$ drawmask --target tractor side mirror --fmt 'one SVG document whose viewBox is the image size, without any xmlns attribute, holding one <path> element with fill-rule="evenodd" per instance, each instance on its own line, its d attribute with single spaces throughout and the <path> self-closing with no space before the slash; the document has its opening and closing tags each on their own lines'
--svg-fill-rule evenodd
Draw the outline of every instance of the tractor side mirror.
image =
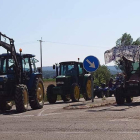
<svg viewBox="0 0 140 140">
<path fill-rule="evenodd" d="M 53 65 L 53 69 L 55 69 L 55 65 Z"/>
</svg>

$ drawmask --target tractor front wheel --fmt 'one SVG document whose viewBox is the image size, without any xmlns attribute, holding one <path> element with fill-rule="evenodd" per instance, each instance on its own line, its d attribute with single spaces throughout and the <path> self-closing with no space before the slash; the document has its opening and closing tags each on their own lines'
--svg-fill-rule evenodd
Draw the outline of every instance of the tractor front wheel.
<svg viewBox="0 0 140 140">
<path fill-rule="evenodd" d="M 32 109 L 39 109 L 43 108 L 44 102 L 44 87 L 43 82 L 41 78 L 36 78 L 34 81 L 33 87 L 31 95 L 34 97 L 30 99 L 30 105 Z"/>
<path fill-rule="evenodd" d="M 80 89 L 78 85 L 79 84 L 73 84 L 71 90 L 71 98 L 73 102 L 78 102 L 80 98 Z"/>
<path fill-rule="evenodd" d="M 123 94 L 123 89 L 121 88 L 117 88 L 116 91 L 116 98 L 115 96 L 117 105 L 121 105 L 124 104 L 125 99 L 123 95 L 124 93 Z"/>
<path fill-rule="evenodd" d="M 55 103 L 57 99 L 57 95 L 55 94 L 53 94 L 53 87 L 56 87 L 52 84 L 48 86 L 47 89 L 47 94 L 46 92 L 48 102 L 51 104 L 54 104 Z"/>
<path fill-rule="evenodd" d="M 28 100 L 29 102 L 28 90 L 26 86 L 24 85 L 18 85 L 16 86 L 15 99 L 15 103 L 17 112 L 22 113 L 20 112 L 25 112 L 28 108 Z"/>
</svg>

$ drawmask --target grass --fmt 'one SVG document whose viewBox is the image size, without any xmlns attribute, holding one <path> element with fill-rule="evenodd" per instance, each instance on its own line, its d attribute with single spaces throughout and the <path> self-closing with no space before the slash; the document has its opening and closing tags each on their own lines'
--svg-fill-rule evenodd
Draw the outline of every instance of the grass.
<svg viewBox="0 0 140 140">
<path fill-rule="evenodd" d="M 49 79 L 43 79 L 43 82 L 48 82 L 46 81 L 51 82 L 55 82 L 56 79 L 51 78 Z"/>
</svg>

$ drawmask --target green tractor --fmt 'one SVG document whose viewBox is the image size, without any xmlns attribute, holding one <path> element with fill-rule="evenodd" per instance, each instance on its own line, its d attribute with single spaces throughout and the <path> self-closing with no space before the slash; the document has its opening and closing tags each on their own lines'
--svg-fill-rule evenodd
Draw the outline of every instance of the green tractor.
<svg viewBox="0 0 140 140">
<path fill-rule="evenodd" d="M 57 99 L 57 95 L 61 95 L 62 100 L 65 102 L 69 101 L 70 99 L 74 102 L 78 102 L 80 98 L 80 94 L 82 94 L 85 100 L 90 100 L 91 98 L 91 75 L 86 72 L 83 67 L 83 65 L 81 62 L 69 61 L 67 62 L 63 62 L 59 63 L 59 67 L 57 65 L 53 65 L 53 69 L 57 68 L 56 69 L 56 86 L 52 84 L 48 86 L 46 96 L 47 94 L 47 99 L 51 105 L 52 104 L 55 103 Z M 59 72 L 58 70 L 59 69 Z"/>
<path fill-rule="evenodd" d="M 22 50 L 20 48 L 20 53 L 16 53 L 16 50 L 14 44 L 14 40 L 1 33 L 0 34 L 0 46 L 6 49 L 8 53 L 4 53 L 0 55 L 0 110 L 10 110 L 12 107 L 13 100 L 15 104 L 17 112 L 24 112 L 29 109 L 28 108 L 29 102 L 32 109 L 39 109 L 43 107 L 44 103 L 44 87 L 42 79 L 42 73 L 37 69 L 35 64 L 37 61 L 32 54 L 21 54 Z M 8 39 L 9 43 L 7 43 L 1 40 L 3 39 L 1 38 Z"/>
</svg>

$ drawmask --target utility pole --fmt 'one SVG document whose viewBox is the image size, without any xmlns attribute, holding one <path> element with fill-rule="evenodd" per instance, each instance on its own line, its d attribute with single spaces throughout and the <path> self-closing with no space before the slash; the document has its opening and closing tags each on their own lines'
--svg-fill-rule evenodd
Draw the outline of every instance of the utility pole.
<svg viewBox="0 0 140 140">
<path fill-rule="evenodd" d="M 41 40 L 40 40 L 36 40 L 40 42 L 40 57 L 41 69 L 41 73 L 42 71 L 42 42 L 43 42 L 45 41 L 42 41 L 42 37 L 41 36 Z"/>
</svg>

